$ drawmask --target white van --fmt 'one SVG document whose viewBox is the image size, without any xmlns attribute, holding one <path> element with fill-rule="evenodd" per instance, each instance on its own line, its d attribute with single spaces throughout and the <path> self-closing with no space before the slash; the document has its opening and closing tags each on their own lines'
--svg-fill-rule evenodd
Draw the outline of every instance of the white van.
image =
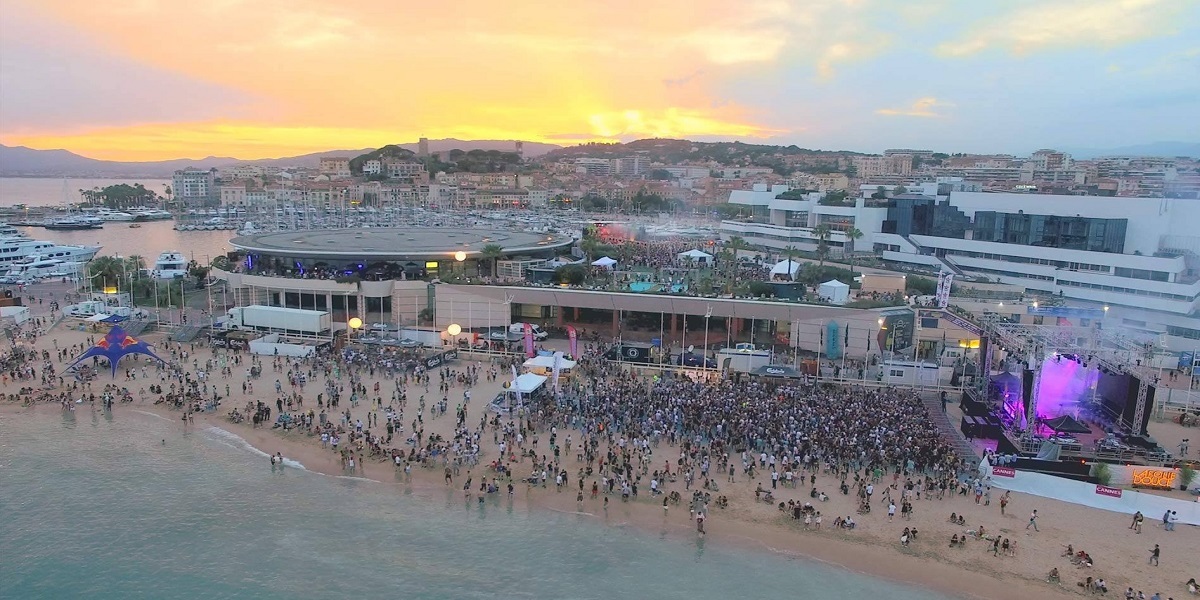
<svg viewBox="0 0 1200 600">
<path fill-rule="evenodd" d="M 548 338 L 548 333 L 536 324 L 530 324 L 532 330 L 533 338 L 538 341 L 542 341 Z M 515 322 L 510 325 L 509 332 L 511 334 L 518 334 L 523 336 L 525 332 L 525 327 L 526 323 L 522 322 Z"/>
</svg>

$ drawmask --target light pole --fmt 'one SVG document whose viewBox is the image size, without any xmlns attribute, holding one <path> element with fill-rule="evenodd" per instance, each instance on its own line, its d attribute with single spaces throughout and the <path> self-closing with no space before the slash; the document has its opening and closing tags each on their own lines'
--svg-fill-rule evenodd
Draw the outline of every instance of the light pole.
<svg viewBox="0 0 1200 600">
<path fill-rule="evenodd" d="M 457 348 L 457 337 L 461 332 L 461 326 L 456 323 L 452 323 L 448 325 L 446 332 L 451 343 L 452 348 Z"/>
<path fill-rule="evenodd" d="M 707 305 L 705 315 L 704 351 L 703 356 L 703 367 L 707 370 L 707 355 L 709 347 L 708 345 L 709 325 L 709 321 L 712 315 L 712 309 L 711 305 Z"/>
<path fill-rule="evenodd" d="M 347 322 L 347 324 L 350 329 L 351 333 L 350 337 L 352 342 L 354 336 L 354 332 L 361 329 L 363 325 L 362 319 L 358 317 L 351 317 Z"/>
</svg>

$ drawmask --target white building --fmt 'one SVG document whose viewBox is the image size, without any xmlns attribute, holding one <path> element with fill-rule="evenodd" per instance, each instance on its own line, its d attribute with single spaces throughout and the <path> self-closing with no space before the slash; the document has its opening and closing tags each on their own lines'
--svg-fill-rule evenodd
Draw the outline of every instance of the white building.
<svg viewBox="0 0 1200 600">
<path fill-rule="evenodd" d="M 802 200 L 786 200 L 775 197 L 785 190 L 757 186 L 753 191 L 732 191 L 728 202 L 749 207 L 754 222 L 724 221 L 721 226 L 722 237 L 740 236 L 750 244 L 777 249 L 793 246 L 806 251 L 817 246 L 811 229 L 824 223 L 834 230 L 828 242 L 835 257 L 848 241 L 843 232 L 853 226 L 864 234 L 855 244 L 855 251 L 872 249 L 886 261 L 990 279 L 1024 288 L 1027 293 L 1057 296 L 1076 306 L 1108 307 L 1107 318 L 1115 324 L 1162 336 L 1171 350 L 1195 349 L 1200 343 L 1200 210 L 1194 200 L 1041 195 L 952 191 L 948 197 L 907 193 L 889 200 L 887 206 L 869 207 L 860 198 L 854 207 L 821 206 L 815 193 Z M 916 191 L 930 191 L 918 184 Z"/>
<path fill-rule="evenodd" d="M 379 175 L 382 171 L 382 162 L 377 159 L 371 159 L 363 162 L 363 175 Z"/>
</svg>

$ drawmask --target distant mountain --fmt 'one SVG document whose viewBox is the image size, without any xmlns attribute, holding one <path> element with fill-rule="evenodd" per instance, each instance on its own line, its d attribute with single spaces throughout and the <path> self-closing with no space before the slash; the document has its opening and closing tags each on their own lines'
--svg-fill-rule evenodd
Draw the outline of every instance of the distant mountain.
<svg viewBox="0 0 1200 600">
<path fill-rule="evenodd" d="M 1089 148 L 1062 148 L 1061 150 L 1069 153 L 1076 159 L 1086 160 L 1104 156 L 1147 156 L 1200 158 L 1200 143 L 1190 142 L 1164 141 L 1105 149 Z"/>
<path fill-rule="evenodd" d="M 0 176 L 82 177 L 99 176 L 168 177 L 176 170 L 191 167 L 204 169 L 215 168 L 219 169 L 241 164 L 281 167 L 291 166 L 316 167 L 321 157 L 340 156 L 350 158 L 376 150 L 372 148 L 325 151 L 297 156 L 270 159 L 245 160 L 229 157 L 208 157 L 200 159 L 178 159 L 142 162 L 129 162 L 92 159 L 66 150 L 37 150 L 21 146 L 16 147 L 0 145 Z M 454 149 L 467 150 L 476 149 L 514 151 L 515 141 L 484 140 L 474 141 L 451 139 L 428 140 L 430 152 L 440 152 Z M 542 156 L 560 146 L 533 142 L 524 142 L 524 156 Z M 416 153 L 419 143 L 399 145 Z"/>
</svg>

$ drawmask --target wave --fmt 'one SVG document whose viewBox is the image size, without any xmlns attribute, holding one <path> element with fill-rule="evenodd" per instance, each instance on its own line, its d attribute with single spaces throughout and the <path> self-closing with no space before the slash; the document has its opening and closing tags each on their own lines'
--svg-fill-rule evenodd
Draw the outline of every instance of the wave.
<svg viewBox="0 0 1200 600">
<path fill-rule="evenodd" d="M 151 416 L 162 420 L 170 422 L 172 420 L 155 413 L 139 410 L 135 409 L 131 411 L 139 414 Z"/>
<path fill-rule="evenodd" d="M 213 435 L 215 439 L 233 447 L 237 449 L 247 450 L 262 457 L 268 458 L 272 455 L 259 449 L 240 436 L 234 433 L 215 426 L 210 426 L 205 431 Z M 284 457 L 282 465 L 307 471 L 303 464 L 295 460 Z"/>
</svg>

